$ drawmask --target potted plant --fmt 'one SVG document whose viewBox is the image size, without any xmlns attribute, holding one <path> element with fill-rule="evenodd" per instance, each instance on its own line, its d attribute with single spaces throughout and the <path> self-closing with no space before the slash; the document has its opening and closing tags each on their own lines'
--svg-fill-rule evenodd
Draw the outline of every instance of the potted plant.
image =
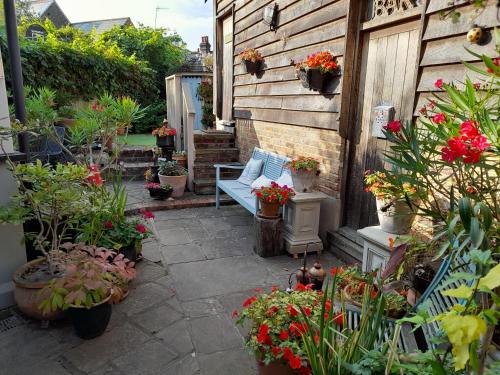
<svg viewBox="0 0 500 375">
<path fill-rule="evenodd" d="M 297 192 L 301 193 L 310 192 L 314 186 L 315 180 L 319 173 L 319 163 L 316 159 L 312 158 L 304 157 L 300 157 L 286 164 L 286 168 L 290 169 L 294 188 Z"/>
<path fill-rule="evenodd" d="M 34 164 L 27 164 L 11 165 L 13 175 L 19 183 L 19 190 L 12 198 L 9 206 L 3 207 L 0 211 L 0 222 L 31 222 L 31 230 L 25 233 L 28 240 L 41 257 L 25 264 L 16 270 L 13 279 L 15 285 L 14 298 L 21 312 L 34 319 L 50 320 L 59 318 L 61 315 L 57 310 L 44 317 L 37 307 L 43 297 L 39 292 L 53 279 L 64 275 L 67 257 L 65 253 L 61 251 L 61 243 L 66 240 L 70 231 L 78 222 L 79 218 L 91 208 L 89 202 L 89 191 L 91 182 L 85 181 L 89 176 L 89 170 L 84 166 L 78 166 L 71 164 L 59 164 L 54 168 L 48 165 L 43 165 L 39 160 Z"/>
<path fill-rule="evenodd" d="M 259 374 L 263 375 L 286 374 L 308 374 L 308 363 L 301 336 L 308 330 L 308 326 L 304 324 L 301 311 L 317 320 L 321 312 L 321 304 L 322 294 L 312 290 L 310 285 L 306 286 L 299 283 L 293 291 L 287 292 L 274 287 L 269 294 L 262 294 L 253 296 L 244 301 L 242 312 L 234 311 L 232 316 L 238 319 L 237 324 L 250 323 L 250 329 L 246 341 L 246 346 L 254 352 L 257 361 Z M 334 312 L 332 300 L 329 300 L 326 305 L 327 315 L 331 312 L 334 321 L 341 327 L 343 323 L 342 316 Z"/>
<path fill-rule="evenodd" d="M 114 295 L 112 275 L 104 271 L 101 262 L 86 255 L 74 264 L 68 265 L 66 273 L 62 278 L 52 280 L 43 290 L 49 293 L 49 298 L 42 301 L 39 306 L 40 310 L 45 314 L 55 310 L 67 311 L 73 323 L 76 335 L 83 339 L 91 339 L 102 335 L 107 327 L 111 316 L 112 309 L 110 303 Z"/>
<path fill-rule="evenodd" d="M 147 188 L 148 190 L 151 198 L 157 199 L 160 200 L 164 200 L 170 197 L 173 191 L 173 187 L 170 185 L 162 185 L 159 183 L 150 182 L 145 185 L 146 190 Z"/>
<path fill-rule="evenodd" d="M 214 123 L 216 119 L 215 115 L 213 113 L 213 84 L 211 79 L 203 79 L 197 88 L 197 96 L 202 102 L 202 115 L 201 122 L 204 130 L 212 130 L 214 127 Z"/>
<path fill-rule="evenodd" d="M 408 232 L 416 216 L 411 201 L 418 199 L 418 192 L 416 188 L 408 183 L 402 181 L 398 176 L 387 171 L 366 171 L 364 179 L 366 187 L 365 191 L 373 194 L 376 198 L 377 211 L 381 229 L 387 233 L 404 234 Z"/>
<path fill-rule="evenodd" d="M 246 73 L 255 74 L 260 68 L 263 58 L 261 54 L 258 50 L 251 48 L 243 50 L 239 55 L 245 68 Z"/>
<path fill-rule="evenodd" d="M 172 160 L 176 161 L 178 165 L 184 168 L 187 168 L 187 155 L 186 151 L 176 151 L 173 153 Z"/>
<path fill-rule="evenodd" d="M 294 190 L 285 186 L 281 186 L 274 182 L 271 182 L 271 187 L 262 187 L 259 189 L 252 189 L 252 192 L 256 195 L 259 200 L 261 209 L 259 215 L 266 218 L 273 218 L 278 217 L 279 210 L 280 206 L 285 205 L 288 200 L 295 195 Z"/>
<path fill-rule="evenodd" d="M 322 91 L 326 83 L 332 78 L 339 68 L 336 57 L 330 51 L 321 51 L 309 56 L 306 61 L 296 64 L 297 77 L 302 80 L 307 80 L 307 87 L 313 90 Z"/>
<path fill-rule="evenodd" d="M 159 165 L 159 174 L 160 184 L 165 185 L 171 185 L 173 188 L 172 197 L 178 198 L 182 197 L 184 193 L 187 180 L 187 175 L 188 173 L 186 169 L 178 165 L 176 161 L 169 161 L 165 162 L 161 162 Z"/>
<path fill-rule="evenodd" d="M 144 177 L 147 182 L 159 183 L 159 175 L 158 177 L 159 166 L 153 166 L 149 168 L 144 172 Z"/>
<path fill-rule="evenodd" d="M 169 121 L 165 120 L 160 128 L 157 128 L 152 131 L 152 135 L 156 137 L 156 143 L 158 147 L 169 147 L 173 148 L 175 145 L 175 141 L 176 129 L 168 127 L 168 122 Z"/>
<path fill-rule="evenodd" d="M 138 120 L 144 117 L 145 112 L 132 98 L 126 96 L 115 99 L 113 106 L 115 111 L 114 115 L 117 125 L 116 131 L 118 135 L 123 135 L 127 133 L 133 122 Z"/>
</svg>

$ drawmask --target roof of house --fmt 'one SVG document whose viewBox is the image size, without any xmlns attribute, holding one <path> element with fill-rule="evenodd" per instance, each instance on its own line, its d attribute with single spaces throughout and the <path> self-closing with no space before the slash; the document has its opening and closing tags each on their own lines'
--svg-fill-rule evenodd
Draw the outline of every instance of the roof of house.
<svg viewBox="0 0 500 375">
<path fill-rule="evenodd" d="M 111 29 L 115 26 L 122 26 L 133 25 L 133 23 L 129 17 L 124 17 L 126 18 L 107 19 L 82 22 L 72 23 L 72 26 L 80 29 L 86 32 L 91 32 L 95 27 L 97 34 L 100 34 Z"/>
<path fill-rule="evenodd" d="M 55 1 L 56 0 L 32 0 L 30 1 L 32 10 L 39 16 L 42 16 Z"/>
</svg>

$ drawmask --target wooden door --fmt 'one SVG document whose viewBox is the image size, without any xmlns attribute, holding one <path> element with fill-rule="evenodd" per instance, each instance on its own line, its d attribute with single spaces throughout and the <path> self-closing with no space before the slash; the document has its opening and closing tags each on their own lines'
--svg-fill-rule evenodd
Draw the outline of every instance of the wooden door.
<svg viewBox="0 0 500 375">
<path fill-rule="evenodd" d="M 383 104 L 391 104 L 395 109 L 395 119 L 408 120 L 412 119 L 415 86 L 420 24 L 419 19 L 394 26 L 390 26 L 372 31 L 366 31 L 363 36 L 360 73 L 359 74 L 359 91 L 356 116 L 356 133 L 350 151 L 348 166 L 348 175 L 346 183 L 346 202 L 344 212 L 344 224 L 353 229 L 357 229 L 378 224 L 375 204 L 375 200 L 371 194 L 364 192 L 363 175 L 366 170 L 377 170 L 384 166 L 383 153 L 387 146 L 387 140 L 372 136 L 373 108 Z"/>
<path fill-rule="evenodd" d="M 233 116 L 232 117 L 233 77 L 233 16 L 231 15 L 222 20 L 223 49 L 222 68 L 222 120 L 231 121 Z"/>
</svg>

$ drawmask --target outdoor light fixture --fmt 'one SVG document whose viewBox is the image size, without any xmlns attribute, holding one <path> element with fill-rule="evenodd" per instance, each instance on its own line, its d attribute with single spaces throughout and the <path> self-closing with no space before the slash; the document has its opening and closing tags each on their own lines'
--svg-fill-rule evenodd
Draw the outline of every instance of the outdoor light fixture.
<svg viewBox="0 0 500 375">
<path fill-rule="evenodd" d="M 273 31 L 277 29 L 278 4 L 274 3 L 267 5 L 264 9 L 263 18 L 263 22 L 268 25 L 269 25 L 271 30 Z"/>
</svg>

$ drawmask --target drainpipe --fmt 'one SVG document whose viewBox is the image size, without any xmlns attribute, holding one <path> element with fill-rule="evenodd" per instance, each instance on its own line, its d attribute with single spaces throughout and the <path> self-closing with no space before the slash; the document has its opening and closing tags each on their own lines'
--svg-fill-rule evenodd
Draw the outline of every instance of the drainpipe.
<svg viewBox="0 0 500 375">
<path fill-rule="evenodd" d="M 16 119 L 20 121 L 22 124 L 26 124 L 26 116 L 24 90 L 19 42 L 17 30 L 17 24 L 14 0 L 3 0 L 7 38 L 10 62 L 11 80 L 13 95 Z M 19 151 L 28 155 L 29 151 L 27 133 L 21 133 L 19 136 Z"/>
</svg>

